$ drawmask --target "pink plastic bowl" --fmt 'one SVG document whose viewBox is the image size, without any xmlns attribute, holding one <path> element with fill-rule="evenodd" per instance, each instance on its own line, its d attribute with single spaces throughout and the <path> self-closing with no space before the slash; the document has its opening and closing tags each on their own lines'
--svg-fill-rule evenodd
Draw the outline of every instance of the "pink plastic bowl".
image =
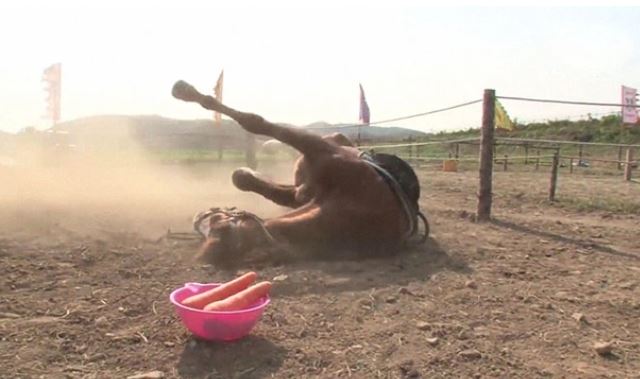
<svg viewBox="0 0 640 379">
<path fill-rule="evenodd" d="M 174 305 L 176 310 L 184 325 L 196 336 L 202 339 L 213 341 L 229 341 L 238 339 L 243 337 L 250 333 L 259 320 L 266 306 L 270 303 L 270 299 L 268 295 L 262 298 L 255 304 L 245 310 L 221 312 L 206 311 L 189 307 L 182 305 L 182 301 L 191 296 L 219 286 L 221 283 L 211 283 L 207 284 L 193 283 L 186 283 L 184 286 L 173 291 L 170 295 L 170 300 Z"/>
</svg>

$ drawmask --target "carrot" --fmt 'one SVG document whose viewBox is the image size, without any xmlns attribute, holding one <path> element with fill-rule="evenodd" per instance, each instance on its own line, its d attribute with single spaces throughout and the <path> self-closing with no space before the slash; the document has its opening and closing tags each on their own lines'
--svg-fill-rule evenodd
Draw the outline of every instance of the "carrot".
<svg viewBox="0 0 640 379">
<path fill-rule="evenodd" d="M 272 286 L 271 282 L 264 281 L 247 288 L 223 300 L 213 302 L 205 306 L 203 310 L 210 311 L 233 311 L 245 309 L 256 303 L 261 298 L 268 294 Z"/>
<path fill-rule="evenodd" d="M 243 290 L 250 286 L 256 279 L 258 275 L 254 272 L 248 272 L 237 278 L 206 291 L 189 297 L 182 302 L 183 305 L 193 308 L 201 309 L 208 304 L 217 301 L 222 300 Z"/>
</svg>

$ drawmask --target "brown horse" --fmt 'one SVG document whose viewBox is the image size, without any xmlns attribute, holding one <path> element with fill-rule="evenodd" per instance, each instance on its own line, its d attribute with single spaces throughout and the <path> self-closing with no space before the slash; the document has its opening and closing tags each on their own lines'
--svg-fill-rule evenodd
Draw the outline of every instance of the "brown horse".
<svg viewBox="0 0 640 379">
<path fill-rule="evenodd" d="M 264 220 L 251 213 L 230 208 L 213 208 L 194 217 L 194 228 L 206 238 L 198 256 L 221 263 L 238 261 L 246 253 L 257 247 L 275 247 L 289 251 L 302 248 L 326 254 L 342 251 L 357 251 L 367 254 L 389 254 L 400 250 L 417 231 L 418 218 L 423 219 L 428 234 L 428 224 L 418 209 L 419 185 L 415 174 L 408 164 L 393 155 L 360 153 L 344 135 L 338 134 L 322 137 L 301 129 L 285 127 L 269 122 L 258 115 L 238 111 L 222 104 L 212 97 L 201 94 L 189 84 L 179 80 L 173 87 L 172 96 L 185 101 L 198 103 L 206 109 L 222 113 L 235 120 L 248 132 L 268 136 L 292 147 L 302 154 L 295 164 L 294 185 L 273 183 L 248 168 L 240 168 L 233 173 L 232 181 L 238 189 L 257 193 L 282 206 L 294 209 L 279 217 Z"/>
</svg>

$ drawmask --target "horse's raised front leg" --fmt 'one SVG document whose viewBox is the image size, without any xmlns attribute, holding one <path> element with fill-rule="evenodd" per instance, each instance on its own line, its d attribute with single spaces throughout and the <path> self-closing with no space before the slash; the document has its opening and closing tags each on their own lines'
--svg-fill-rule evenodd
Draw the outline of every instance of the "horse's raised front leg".
<svg viewBox="0 0 640 379">
<path fill-rule="evenodd" d="M 239 189 L 243 191 L 248 191 L 257 193 L 279 205 L 291 208 L 296 208 L 303 205 L 296 196 L 296 186 L 293 185 L 279 184 L 262 177 L 256 172 L 248 168 L 241 168 L 234 171 L 232 178 L 233 184 Z"/>
<path fill-rule="evenodd" d="M 320 136 L 301 129 L 285 127 L 267 121 L 259 115 L 237 111 L 221 103 L 211 96 L 204 95 L 199 92 L 191 85 L 183 81 L 179 81 L 174 84 L 172 92 L 173 96 L 183 101 L 199 103 L 205 109 L 219 112 L 228 116 L 235 120 L 246 130 L 251 133 L 269 136 L 295 148 L 308 158 L 312 165 L 316 157 L 334 153 L 340 147 L 331 143 Z"/>
</svg>

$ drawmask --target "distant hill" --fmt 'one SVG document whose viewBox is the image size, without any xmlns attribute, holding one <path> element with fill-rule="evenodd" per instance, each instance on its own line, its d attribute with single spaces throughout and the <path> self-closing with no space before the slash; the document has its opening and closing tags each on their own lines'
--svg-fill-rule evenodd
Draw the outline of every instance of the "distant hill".
<svg viewBox="0 0 640 379">
<path fill-rule="evenodd" d="M 193 120 L 184 120 L 172 119 L 154 115 L 138 116 L 107 115 L 87 117 L 60 123 L 51 130 L 69 135 L 71 142 L 104 145 L 115 144 L 119 146 L 132 142 L 151 148 L 189 148 L 193 149 L 217 147 L 221 142 L 228 148 L 243 148 L 246 143 L 246 133 L 238 124 L 231 120 L 223 120 L 221 127 L 215 127 L 212 120 L 205 119 Z M 604 117 L 578 121 L 559 120 L 542 123 L 517 124 L 514 131 L 495 131 L 498 136 L 521 138 L 548 139 L 588 142 L 631 143 L 640 144 L 640 126 L 620 128 L 620 116 L 612 115 Z M 359 131 L 363 143 L 395 142 L 405 140 L 410 137 L 416 140 L 442 140 L 479 137 L 480 131 L 476 128 L 453 132 L 425 133 L 409 129 L 394 127 L 360 127 L 341 124 L 335 125 L 320 121 L 301 127 L 321 135 L 340 132 L 355 140 Z M 0 131 L 0 147 L 11 145 L 17 135 Z"/>
<path fill-rule="evenodd" d="M 242 148 L 246 145 L 247 134 L 235 121 L 223 119 L 221 127 L 215 127 L 213 121 L 205 119 L 193 120 L 182 120 L 166 118 L 159 116 L 136 116 L 106 115 L 88 117 L 60 123 L 54 127 L 52 131 L 68 134 L 70 139 L 76 143 L 106 145 L 115 144 L 120 146 L 129 142 L 133 142 L 148 148 L 174 148 L 195 149 L 217 147 L 221 142 L 228 148 Z M 371 127 L 360 127 L 360 136 L 363 141 L 399 141 L 410 137 L 415 138 L 427 136 L 419 131 L 395 127 Z M 322 135 L 336 132 L 340 132 L 353 139 L 358 136 L 358 127 L 350 126 L 331 125 L 323 121 L 302 127 L 314 133 Z"/>
</svg>

